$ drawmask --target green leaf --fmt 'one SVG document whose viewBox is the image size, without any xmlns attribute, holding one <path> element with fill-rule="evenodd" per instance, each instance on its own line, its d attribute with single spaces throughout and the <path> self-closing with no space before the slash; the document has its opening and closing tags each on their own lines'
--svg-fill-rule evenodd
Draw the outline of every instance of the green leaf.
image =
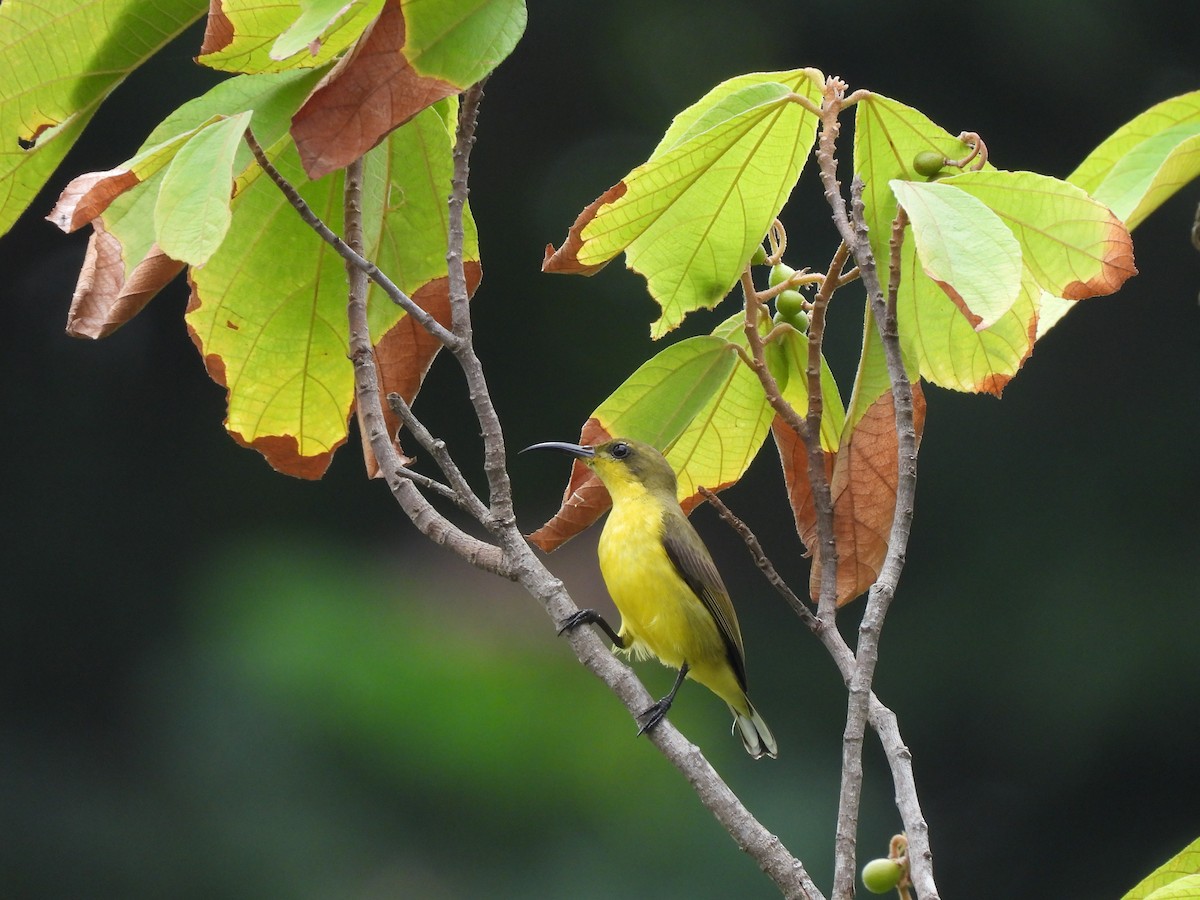
<svg viewBox="0 0 1200 900">
<path fill-rule="evenodd" d="M 1004 222 L 981 201 L 951 185 L 939 182 L 918 183 L 893 179 L 888 185 L 908 213 L 918 256 L 924 272 L 935 281 L 971 320 L 976 330 L 983 330 L 991 326 L 1011 307 L 1019 292 L 1022 274 L 1021 247 Z"/>
<path fill-rule="evenodd" d="M 299 218 L 275 185 L 267 178 L 256 178 L 237 197 L 234 216 L 225 242 L 203 267 L 192 271 L 193 294 L 186 320 L 211 376 L 228 389 L 227 429 L 239 443 L 258 449 L 276 469 L 304 477 L 320 477 L 336 449 L 345 440 L 353 393 L 353 372 L 347 361 L 346 278 L 341 258 Z M 318 216 L 335 232 L 342 231 L 341 175 L 307 183 L 291 146 L 274 161 Z"/>
<path fill-rule="evenodd" d="M 296 0 L 219 0 L 209 18 L 216 16 L 224 26 L 218 30 L 210 27 L 197 62 L 217 70 L 255 74 L 323 66 L 351 46 L 380 12 L 385 0 L 344 0 L 342 5 L 350 7 L 347 14 L 330 16 L 324 29 L 319 24 L 330 5 L 321 0 L 310 0 L 306 4 Z M 321 39 L 316 53 L 285 52 L 306 36 L 313 34 L 314 28 Z"/>
<path fill-rule="evenodd" d="M 1200 896 L 1200 839 L 1197 839 L 1161 866 L 1156 869 L 1125 895 L 1121 900 L 1192 900 Z"/>
<path fill-rule="evenodd" d="M 232 218 L 230 206 L 235 158 L 251 118 L 251 111 L 244 111 L 202 129 L 185 143 L 175 155 L 162 180 L 155 207 L 155 232 L 159 246 L 169 257 L 196 266 L 203 265 L 224 239 Z"/>
<path fill-rule="evenodd" d="M 1022 262 L 1042 289 L 1071 301 L 1114 292 L 1136 271 L 1133 264 L 1132 243 L 1127 230 L 1111 210 L 1071 183 L 1030 172 L 983 171 L 963 173 L 943 181 L 982 201 L 1003 220 L 1020 244 Z"/>
<path fill-rule="evenodd" d="M 736 355 L 728 341 L 721 337 L 701 335 L 669 346 L 644 363 L 593 412 L 592 417 L 610 434 L 644 441 L 662 450 L 671 446 L 727 380 L 737 363 Z"/>
<path fill-rule="evenodd" d="M 238 76 L 222 82 L 201 96 L 181 105 L 157 126 L 146 139 L 144 146 L 167 141 L 179 135 L 194 133 L 218 116 L 236 117 L 248 111 L 252 112 L 250 126 L 263 147 L 275 145 L 286 132 L 290 117 L 321 73 L 306 70 L 257 76 Z M 165 171 L 160 170 L 134 189 L 116 199 L 104 215 L 106 229 L 117 236 L 125 247 L 126 266 L 131 268 L 149 249 L 154 240 L 154 212 Z M 243 143 L 237 147 L 233 172 L 248 172 L 248 178 L 257 179 L 261 173 L 247 146 Z"/>
<path fill-rule="evenodd" d="M 442 0 L 436 3 L 425 0 L 402 0 L 406 36 L 404 55 L 418 74 L 448 82 L 464 89 L 490 72 L 511 53 L 524 32 L 527 14 L 523 0 Z"/>
<path fill-rule="evenodd" d="M 6 61 L 0 86 L 0 234 L 7 231 L 45 183 L 103 102 L 128 74 L 173 39 L 203 13 L 205 0 L 96 0 L 84 4 L 75 0 L 45 0 L 38 2 L 9 2 L 0 3 L 0 59 Z"/>
<path fill-rule="evenodd" d="M 1200 896 L 1200 874 L 1191 874 L 1178 879 L 1156 890 L 1151 894 L 1147 896 L 1146 900 L 1197 900 Z"/>
<path fill-rule="evenodd" d="M 808 340 L 806 335 L 791 331 L 782 334 L 767 345 L 765 354 L 767 363 L 778 385 L 783 398 L 802 418 L 806 416 L 809 404 L 807 365 L 808 361 Z M 845 422 L 845 407 L 832 372 L 823 355 L 821 361 L 821 383 L 822 415 L 820 433 L 822 447 L 828 451 L 836 451 Z"/>
<path fill-rule="evenodd" d="M 951 298 L 921 270 L 913 241 L 906 240 L 902 249 L 902 277 L 897 296 L 898 328 L 904 342 L 906 360 L 917 364 L 921 376 L 942 387 L 969 392 L 986 392 L 999 395 L 1032 351 L 1036 328 L 1038 287 L 1028 275 L 1023 278 L 1015 303 L 990 327 L 981 331 L 975 329 Z"/>
<path fill-rule="evenodd" d="M 1110 207 L 1131 230 L 1184 185 L 1200 175 L 1200 90 L 1156 104 L 1121 127 L 1095 149 L 1067 179 Z"/>
<path fill-rule="evenodd" d="M 270 59 L 281 61 L 307 49 L 312 57 L 314 48 L 319 51 L 333 31 L 347 15 L 359 14 L 364 18 L 375 18 L 384 0 L 302 0 L 300 14 L 284 32 L 276 39 L 269 52 Z M 351 29 L 344 32 L 345 37 L 354 33 Z"/>
<path fill-rule="evenodd" d="M 963 142 L 934 123 L 920 111 L 884 96 L 872 93 L 855 105 L 854 171 L 863 181 L 864 216 L 867 223 L 873 252 L 880 263 L 879 274 L 886 290 L 889 274 L 886 264 L 891 223 L 897 213 L 897 200 L 889 184 L 894 180 L 923 183 L 927 180 L 912 167 L 915 156 L 924 151 L 933 151 L 945 158 L 958 158 L 967 154 L 968 148 Z"/>
<path fill-rule="evenodd" d="M 663 315 L 650 329 L 656 339 L 678 325 L 690 311 L 714 306 L 733 288 L 745 264 L 789 196 L 815 139 L 816 116 L 790 99 L 793 92 L 817 103 L 823 79 L 815 70 L 750 74 L 726 81 L 677 117 L 653 155 L 580 215 L 561 250 L 549 252 L 543 270 L 590 274 L 624 250 L 628 267 L 646 276 L 650 293 L 663 309 Z"/>
<path fill-rule="evenodd" d="M 760 381 L 752 369 L 735 356 L 735 364 L 724 381 L 712 394 L 707 404 L 697 412 L 684 430 L 671 444 L 665 455 L 677 473 L 679 498 L 685 509 L 689 511 L 703 499 L 698 490 L 701 486 L 718 491 L 737 482 L 745 472 L 763 444 L 774 414 Z M 713 334 L 725 338 L 730 344 L 749 350 L 743 326 L 744 314 L 740 312 L 715 328 Z"/>
<path fill-rule="evenodd" d="M 335 449 L 345 441 L 353 397 L 353 370 L 347 358 L 346 277 L 342 259 L 300 219 L 276 186 L 263 176 L 245 181 L 234 200 L 232 222 L 225 241 L 203 267 L 192 270 L 194 290 L 186 321 L 213 377 L 228 388 L 227 430 L 240 442 L 259 450 L 276 469 L 301 477 L 321 477 Z M 396 131 L 364 161 L 364 212 L 375 221 L 367 235 L 367 255 L 397 266 L 396 276 L 417 295 L 424 286 L 446 276 L 446 267 L 429 262 L 433 244 L 446 241 L 444 221 L 431 207 L 444 207 L 449 187 L 451 149 L 442 114 L 430 108 Z M 298 189 L 317 215 L 336 233 L 342 230 L 342 177 L 339 173 L 314 182 L 306 180 L 293 145 L 285 135 L 269 150 L 281 171 Z M 372 325 L 381 333 L 401 317 L 400 311 L 372 297 Z M 414 381 L 418 386 L 432 354 L 419 353 L 402 358 L 398 364 L 415 366 Z M 465 257 L 477 256 L 472 224 Z"/>
</svg>

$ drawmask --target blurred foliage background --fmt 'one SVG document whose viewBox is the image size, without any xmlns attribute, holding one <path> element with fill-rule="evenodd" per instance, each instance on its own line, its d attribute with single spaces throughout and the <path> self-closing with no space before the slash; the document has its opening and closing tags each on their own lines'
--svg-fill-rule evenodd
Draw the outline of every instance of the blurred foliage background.
<svg viewBox="0 0 1200 900">
<path fill-rule="evenodd" d="M 189 62 L 201 40 L 197 27 L 122 86 L 19 227 L 1 242 L 4 413 L 14 435 L 5 443 L 0 694 L 0 895 L 7 897 L 772 897 L 773 887 L 735 848 L 605 690 L 579 667 L 533 600 L 422 542 L 349 445 L 320 484 L 286 480 L 222 432 L 223 392 L 207 379 L 180 321 L 187 289 L 178 281 L 129 326 L 99 345 L 69 340 L 61 332 L 86 236 L 64 237 L 41 219 L 69 177 L 125 160 L 160 117 L 217 79 Z M 1087 301 L 1047 337 L 1001 401 L 931 390 L 910 559 L 884 637 L 877 691 L 896 710 L 913 755 L 944 897 L 1116 897 L 1200 832 L 1195 747 L 1200 746 L 1197 561 L 1200 258 L 1187 239 L 1199 193 L 1192 185 L 1134 233 L 1139 275 L 1118 296 Z M 731 74 L 812 65 L 920 108 L 946 129 L 980 131 L 997 166 L 1064 175 L 1109 132 L 1156 101 L 1200 86 L 1190 4 L 1025 0 L 934 9 L 887 2 L 533 3 L 527 37 L 487 86 L 471 193 L 485 260 L 475 330 L 511 446 L 575 437 L 585 415 L 654 349 L 646 336 L 654 310 L 640 279 L 615 264 L 591 280 L 541 276 L 542 247 L 560 241 L 579 210 L 648 154 L 674 114 Z M 693 685 L 671 712 L 758 816 L 828 884 L 845 695 L 824 653 L 761 580 L 736 539 L 704 508 L 694 516 L 732 587 L 746 634 L 753 697 L 780 739 L 781 759 L 753 764 L 729 735 L 726 710 Z M 771 447 L 727 496 L 795 585 L 807 578 Z M 476 436 L 455 370 L 440 359 L 417 408 L 467 465 L 478 468 Z M 835 245 L 815 175 L 808 169 L 787 212 L 792 263 L 824 265 Z M 882 755 L 870 740 L 860 859 L 882 854 L 899 824 Z M 523 457 L 512 462 L 521 518 L 531 530 L 555 507 L 566 464 Z M 606 606 L 589 533 L 550 558 L 581 604 Z M 862 314 L 851 291 L 831 311 L 831 359 L 848 390 Z M 672 674 L 643 663 L 651 692 L 666 691 Z M 682 335 L 708 329 L 729 306 L 686 323 Z"/>
</svg>

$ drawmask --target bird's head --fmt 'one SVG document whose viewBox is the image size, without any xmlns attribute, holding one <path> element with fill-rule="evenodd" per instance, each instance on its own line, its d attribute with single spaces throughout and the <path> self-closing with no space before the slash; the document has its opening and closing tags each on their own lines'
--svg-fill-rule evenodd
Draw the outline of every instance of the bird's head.
<svg viewBox="0 0 1200 900">
<path fill-rule="evenodd" d="M 647 443 L 627 438 L 614 438 L 600 444 L 591 446 L 560 442 L 546 442 L 533 445 L 522 450 L 546 449 L 564 452 L 579 459 L 595 472 L 615 499 L 622 494 L 642 490 L 654 493 L 665 493 L 674 498 L 676 491 L 676 474 L 661 452 Z"/>
</svg>

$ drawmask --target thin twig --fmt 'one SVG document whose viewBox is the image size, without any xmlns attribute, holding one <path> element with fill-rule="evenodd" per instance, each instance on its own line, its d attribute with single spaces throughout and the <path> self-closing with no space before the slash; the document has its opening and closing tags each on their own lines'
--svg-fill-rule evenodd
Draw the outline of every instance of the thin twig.
<svg viewBox="0 0 1200 900">
<path fill-rule="evenodd" d="M 850 680 L 846 729 L 843 740 L 843 784 L 840 798 L 835 860 L 834 897 L 853 897 L 855 840 L 862 783 L 861 747 L 864 723 L 872 719 L 871 688 L 882 622 L 903 566 L 912 507 L 916 455 L 912 389 L 905 370 L 893 317 L 888 324 L 887 308 L 861 208 L 861 185 L 858 189 L 853 222 L 837 179 L 836 140 L 839 129 L 838 115 L 847 99 L 856 99 L 861 92 L 845 99 L 845 83 L 830 77 L 826 86 L 818 153 L 818 167 L 833 220 L 844 242 L 851 248 L 883 341 L 896 418 L 898 471 L 897 502 L 884 565 L 870 594 L 859 630 L 859 642 L 854 673 Z M 900 810 L 910 837 L 912 878 L 922 900 L 934 900 L 938 895 L 932 872 L 932 856 L 927 843 L 927 830 L 914 796 Z"/>
<path fill-rule="evenodd" d="M 807 603 L 794 593 L 766 555 L 753 531 L 719 498 L 717 494 L 706 487 L 700 486 L 699 491 L 714 508 L 720 518 L 726 522 L 742 539 L 746 545 L 756 565 L 770 584 L 776 589 L 805 625 L 816 635 L 824 630 L 824 625 L 808 607 Z"/>
<path fill-rule="evenodd" d="M 393 302 L 400 306 L 434 337 L 445 346 L 453 350 L 461 342 L 454 334 L 445 328 L 430 314 L 409 297 L 376 266 L 351 247 L 339 237 L 314 213 L 295 188 L 279 171 L 270 160 L 250 129 L 246 129 L 244 137 L 255 158 L 264 171 L 278 187 L 303 220 L 324 240 L 350 264 L 362 271 L 366 277 L 375 282 Z"/>
<path fill-rule="evenodd" d="M 449 228 L 446 255 L 453 331 L 459 345 L 451 348 L 467 380 L 468 394 L 480 427 L 484 453 L 484 468 L 489 488 L 489 513 L 483 524 L 500 537 L 508 553 L 525 544 L 517 528 L 501 424 L 492 400 L 481 362 L 474 350 L 464 263 L 464 213 L 469 190 L 469 166 L 485 79 L 471 87 L 462 95 L 453 158 L 452 188 L 448 201 Z"/>
<path fill-rule="evenodd" d="M 416 487 L 393 444 L 383 417 L 377 374 L 366 311 L 367 275 L 366 269 L 347 259 L 349 290 L 347 305 L 350 357 L 354 365 L 356 406 L 360 431 L 370 446 L 393 494 L 413 523 L 435 543 L 445 545 L 477 567 L 507 577 L 511 575 L 509 564 L 498 547 L 479 540 L 457 528 L 434 509 Z M 345 219 L 348 238 L 357 256 L 362 247 L 362 222 L 361 199 L 362 164 L 359 159 L 347 168 L 345 194 Z"/>
<path fill-rule="evenodd" d="M 895 714 L 871 691 L 868 698 L 868 720 L 879 739 L 888 761 L 895 790 L 895 799 L 908 833 L 918 835 L 920 844 L 928 847 L 928 827 L 920 808 L 910 752 L 903 740 Z M 742 538 L 760 570 L 771 584 L 797 612 L 801 619 L 824 644 L 846 684 L 854 677 L 856 666 L 855 656 L 836 628 L 826 628 L 787 585 L 763 551 L 755 535 L 714 493 L 702 488 L 702 492 L 718 513 Z"/>
<path fill-rule="evenodd" d="M 394 392 L 388 394 L 386 399 L 389 407 L 400 419 L 422 448 L 429 452 L 447 479 L 453 500 L 481 523 L 488 515 L 487 507 L 475 493 L 448 451 L 445 442 L 433 436 L 412 410 L 402 396 Z"/>
<path fill-rule="evenodd" d="M 854 672 L 848 683 L 847 721 L 843 737 L 842 783 L 835 841 L 835 868 L 833 892 L 835 899 L 854 896 L 856 839 L 862 787 L 862 744 L 870 709 L 871 684 L 874 672 L 874 660 L 863 658 L 864 648 L 869 656 L 876 651 L 883 617 L 870 617 L 864 611 Z M 844 104 L 846 84 L 837 77 L 827 79 L 822 107 L 821 126 L 817 156 L 819 172 L 836 227 L 855 260 L 872 308 L 883 305 L 883 295 L 865 227 L 857 228 L 851 222 L 837 177 L 836 143 L 840 128 L 839 116 Z M 887 354 L 889 373 L 892 377 L 894 398 L 897 392 L 897 374 L 890 349 Z M 895 346 L 900 377 L 907 383 L 897 341 Z"/>
</svg>

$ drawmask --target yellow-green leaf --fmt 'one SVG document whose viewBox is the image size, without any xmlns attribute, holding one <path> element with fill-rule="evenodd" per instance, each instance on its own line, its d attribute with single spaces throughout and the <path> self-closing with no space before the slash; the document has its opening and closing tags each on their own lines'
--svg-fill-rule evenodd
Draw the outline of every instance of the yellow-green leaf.
<svg viewBox="0 0 1200 900">
<path fill-rule="evenodd" d="M 691 338 L 665 348 L 641 366 L 593 412 L 592 416 L 609 434 L 645 441 L 664 451 L 673 443 L 728 378 L 737 363 L 736 355 L 726 339 L 710 335 Z"/>
<path fill-rule="evenodd" d="M 999 394 L 1032 352 L 1037 318 L 1035 302 L 1041 292 L 1027 273 L 1021 281 L 1016 301 L 992 326 L 982 331 L 975 329 L 952 300 L 920 268 L 912 240 L 906 240 L 902 248 L 902 277 L 897 297 L 898 328 L 904 341 L 906 359 L 918 364 L 921 376 L 939 386 L 961 391 Z"/>
<path fill-rule="evenodd" d="M 872 93 L 855 104 L 854 171 L 863 181 L 864 216 L 869 228 L 869 236 L 873 252 L 881 264 L 879 273 L 885 289 L 888 279 L 887 259 L 890 224 L 897 213 L 897 202 L 890 186 L 891 180 L 926 181 L 912 166 L 916 155 L 924 151 L 935 152 L 945 158 L 958 158 L 966 155 L 968 148 L 956 137 L 934 123 L 920 111 L 887 97 Z"/>
<path fill-rule="evenodd" d="M 267 147 L 285 135 L 289 119 L 320 73 L 301 72 L 231 78 L 178 108 L 152 131 L 135 157 L 113 170 L 81 176 L 70 184 L 49 218 L 68 231 L 91 221 L 95 228 L 68 316 L 68 334 L 96 339 L 112 333 L 137 314 L 161 288 L 180 272 L 183 265 L 165 256 L 155 244 L 154 210 L 167 163 L 183 143 L 202 129 L 223 118 L 252 110 L 252 128 Z M 233 171 L 261 172 L 247 148 L 239 145 Z"/>
<path fill-rule="evenodd" d="M 1153 872 L 1123 896 L 1122 900 L 1192 900 L 1200 896 L 1200 839 L 1197 839 Z"/>
<path fill-rule="evenodd" d="M 749 74 L 723 83 L 679 116 L 649 160 L 582 212 L 560 250 L 548 249 L 544 271 L 591 274 L 624 250 L 628 267 L 646 276 L 649 290 L 664 312 L 650 330 L 656 339 L 678 325 L 690 311 L 715 306 L 735 284 L 745 263 L 790 195 L 815 138 L 816 116 L 790 99 L 793 92 L 817 102 L 823 77 L 813 70 Z"/>
<path fill-rule="evenodd" d="M 313 15 L 300 0 L 216 0 L 210 9 L 208 30 L 197 62 L 218 70 L 253 74 L 320 67 L 342 53 L 356 40 L 379 13 L 385 0 L 351 0 L 348 14 L 332 18 L 327 27 L 317 31 L 321 39 L 316 53 L 294 53 L 273 59 L 272 52 L 278 41 L 281 51 L 288 50 L 293 38 L 311 33 Z"/>
<path fill-rule="evenodd" d="M 1107 205 L 1132 230 L 1149 214 L 1183 186 L 1200 175 L 1200 91 L 1195 91 L 1159 103 L 1132 119 L 1097 147 L 1067 179 Z"/>
<path fill-rule="evenodd" d="M 242 181 L 233 205 L 233 219 L 226 239 L 203 267 L 192 269 L 193 295 L 186 319 L 211 375 L 228 389 L 227 429 L 239 442 L 259 450 L 276 469 L 301 477 L 319 478 L 345 437 L 353 400 L 353 369 L 347 357 L 346 278 L 342 258 L 305 225 L 271 180 L 261 176 Z M 445 220 L 439 211 L 449 191 L 451 149 L 443 114 L 430 108 L 396 131 L 367 157 L 364 167 L 364 210 L 374 223 L 368 230 L 366 254 L 396 267 L 396 277 L 437 315 L 444 305 L 446 267 L 429 262 L 433 245 L 446 246 Z M 342 177 L 339 173 L 314 182 L 306 180 L 294 146 L 286 135 L 267 151 L 320 218 L 337 233 L 342 229 Z M 401 312 L 373 297 L 372 321 L 394 379 L 409 386 L 400 390 L 411 398 L 437 348 L 414 346 L 401 334 L 398 348 L 390 339 Z M 477 257 L 473 226 L 468 225 L 467 261 Z M 478 281 L 478 264 L 469 278 Z"/>
<path fill-rule="evenodd" d="M 1020 246 L 1022 262 L 1042 289 L 1069 301 L 1115 292 L 1136 270 L 1133 263 L 1132 242 L 1124 225 L 1110 209 L 1071 183 L 1031 172 L 985 171 L 964 173 L 942 181 L 982 201 L 1009 227 Z"/>
<path fill-rule="evenodd" d="M 426 77 L 439 79 L 464 89 L 490 72 L 511 53 L 524 32 L 527 16 L 524 0 L 402 0 L 406 32 L 404 55 L 417 73 Z"/>
<path fill-rule="evenodd" d="M 719 490 L 736 483 L 744 474 L 761 447 L 774 415 L 758 376 L 736 356 L 735 364 L 725 381 L 718 386 L 705 406 L 698 411 L 681 434 L 674 440 L 665 454 L 678 476 L 677 493 L 683 507 L 689 511 L 703 499 L 699 487 Z M 748 343 L 741 327 L 745 317 L 740 313 L 716 328 L 713 333 L 724 337 L 732 344 L 747 350 Z"/>
<path fill-rule="evenodd" d="M 383 0 L 308 0 L 301 3 L 299 15 L 283 33 L 276 39 L 269 52 L 270 59 L 280 61 L 306 50 L 310 57 L 316 55 L 332 33 L 348 15 L 357 14 L 373 18 L 382 6 Z"/>
<path fill-rule="evenodd" d="M 7 231 L 45 183 L 103 102 L 128 74 L 173 39 L 204 12 L 205 0 L 46 0 L 40 2 L 0 2 L 0 59 L 4 59 L 4 73 L 0 80 L 0 234 Z"/>
<path fill-rule="evenodd" d="M 1021 247 L 1004 222 L 981 201 L 949 184 L 939 182 L 919 183 L 895 179 L 888 183 L 910 218 L 914 243 L 923 270 L 954 302 L 971 321 L 976 330 L 988 329 L 1012 306 L 1019 292 L 1022 274 Z"/>
<path fill-rule="evenodd" d="M 247 110 L 201 129 L 182 146 L 171 161 L 160 186 L 154 212 L 155 230 L 158 245 L 170 258 L 196 266 L 203 265 L 224 239 L 232 218 L 230 209 L 235 158 L 250 120 L 252 112 Z"/>
</svg>

